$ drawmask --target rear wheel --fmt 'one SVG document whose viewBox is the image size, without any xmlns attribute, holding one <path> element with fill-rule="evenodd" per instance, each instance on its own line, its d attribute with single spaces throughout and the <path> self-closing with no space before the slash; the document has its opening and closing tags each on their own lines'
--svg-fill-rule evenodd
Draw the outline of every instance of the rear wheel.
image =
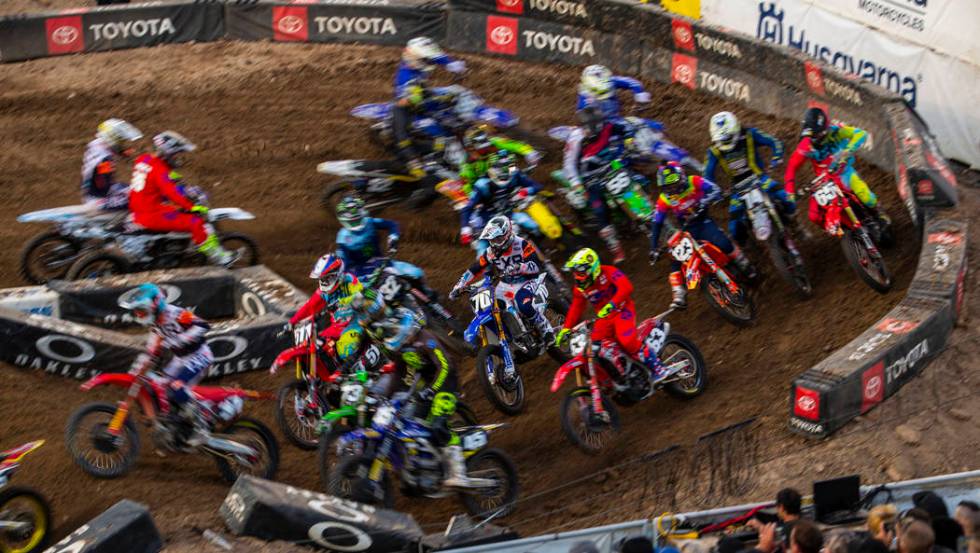
<svg viewBox="0 0 980 553">
<path fill-rule="evenodd" d="M 488 400 L 501 412 L 508 415 L 516 415 L 522 412 L 526 405 L 524 381 L 515 363 L 513 376 L 506 375 L 504 355 L 501 345 L 488 345 L 482 347 L 477 354 L 475 368 L 478 380 Z"/>
<path fill-rule="evenodd" d="M 48 543 L 51 526 L 51 511 L 48 502 L 38 493 L 30 489 L 21 487 L 11 487 L 0 491 L 0 553 L 36 553 L 44 550 Z"/>
<path fill-rule="evenodd" d="M 597 455 L 620 429 L 620 423 L 618 411 L 613 402 L 609 401 L 603 393 L 602 400 L 602 408 L 608 416 L 607 421 L 593 410 L 590 388 L 585 387 L 572 389 L 565 397 L 561 405 L 560 417 L 562 430 L 572 443 L 584 452 Z"/>
<path fill-rule="evenodd" d="M 851 266 L 861 279 L 875 291 L 884 294 L 892 288 L 892 278 L 879 252 L 873 255 L 866 247 L 860 235 L 855 231 L 847 229 L 841 244 L 846 258 Z"/>
<path fill-rule="evenodd" d="M 57 231 L 50 231 L 34 236 L 23 248 L 20 260 L 20 276 L 30 284 L 38 285 L 43 284 L 51 280 L 65 278 L 71 266 L 79 256 L 82 249 L 82 244 L 70 237 L 64 235 Z"/>
<path fill-rule="evenodd" d="M 754 321 L 756 314 L 754 301 L 743 286 L 739 286 L 737 292 L 733 293 L 712 273 L 707 273 L 701 287 L 708 302 L 723 318 L 737 326 L 749 326 Z"/>
<path fill-rule="evenodd" d="M 508 515 L 513 511 L 519 492 L 519 484 L 517 471 L 511 459 L 501 450 L 492 448 L 479 451 L 466 460 L 467 470 L 467 477 L 473 479 L 486 479 L 495 481 L 495 485 L 490 487 L 468 490 L 460 494 L 460 498 L 470 515 L 477 517 L 484 518 L 489 516 L 500 517 Z"/>
<path fill-rule="evenodd" d="M 127 259 L 119 255 L 104 251 L 95 251 L 81 256 L 74 262 L 68 271 L 66 276 L 68 280 L 89 279 L 124 274 L 130 271 L 131 265 Z"/>
<path fill-rule="evenodd" d="M 360 441 L 349 441 L 342 449 L 338 449 L 338 439 L 354 429 L 343 421 L 335 421 L 328 431 L 321 433 L 319 437 L 318 452 L 317 458 L 321 485 L 325 493 L 330 493 L 330 484 L 331 478 L 340 461 L 349 456 L 365 454 L 364 443 Z"/>
<path fill-rule="evenodd" d="M 677 334 L 670 334 L 666 339 L 659 358 L 666 367 L 670 368 L 680 365 L 679 370 L 669 378 L 669 382 L 665 386 L 665 390 L 671 395 L 680 399 L 690 399 L 699 395 L 706 389 L 708 382 L 707 368 L 701 352 L 694 343 L 685 337 Z"/>
<path fill-rule="evenodd" d="M 279 452 L 278 445 L 270 429 L 257 420 L 243 417 L 228 426 L 222 433 L 230 439 L 255 451 L 255 455 L 247 458 L 236 456 L 230 458 L 216 456 L 215 460 L 222 476 L 228 483 L 234 483 L 240 475 L 248 475 L 270 480 L 274 478 L 278 468 L 279 458 Z"/>
<path fill-rule="evenodd" d="M 382 470 L 381 482 L 370 481 L 369 474 L 374 458 L 368 455 L 354 455 L 345 458 L 339 462 L 330 480 L 329 493 L 335 496 L 371 505 L 393 508 L 394 504 L 394 492 L 390 474 L 386 468 Z"/>
<path fill-rule="evenodd" d="M 231 269 L 238 269 L 253 266 L 259 264 L 259 255 L 258 248 L 254 240 L 250 237 L 244 234 L 235 232 L 220 233 L 219 240 L 221 247 L 232 253 L 236 253 L 238 257 L 234 264 L 227 268 Z"/>
<path fill-rule="evenodd" d="M 770 237 L 767 243 L 767 248 L 771 259 L 777 271 L 784 280 L 791 285 L 802 299 L 809 299 L 812 295 L 812 287 L 801 256 L 793 254 L 786 245 L 785 238 L 775 231 Z"/>
<path fill-rule="evenodd" d="M 115 478 L 121 476 L 130 470 L 138 457 L 140 449 L 140 439 L 132 417 L 127 417 L 118 436 L 113 436 L 109 431 L 110 423 L 118 410 L 116 406 L 104 403 L 91 403 L 83 406 L 74 412 L 67 423 L 65 433 L 65 443 L 71 457 L 86 473 L 99 478 Z"/>
<path fill-rule="evenodd" d="M 300 380 L 296 380 L 287 383 L 280 388 L 277 398 L 276 420 L 280 429 L 289 442 L 304 450 L 316 450 L 319 441 L 318 431 L 320 420 L 328 406 L 322 404 L 320 399 L 311 394 L 308 383 Z"/>
</svg>

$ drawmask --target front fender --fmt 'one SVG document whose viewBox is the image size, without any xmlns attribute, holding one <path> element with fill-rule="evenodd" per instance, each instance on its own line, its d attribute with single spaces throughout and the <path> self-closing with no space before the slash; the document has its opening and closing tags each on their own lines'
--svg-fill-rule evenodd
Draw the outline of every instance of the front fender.
<svg viewBox="0 0 980 553">
<path fill-rule="evenodd" d="M 105 386 L 114 386 L 122 388 L 129 388 L 135 380 L 135 376 L 128 373 L 102 373 L 89 379 L 80 386 L 81 390 L 86 392 L 98 387 Z"/>
<path fill-rule="evenodd" d="M 287 349 L 281 352 L 275 359 L 270 368 L 270 372 L 274 373 L 293 360 L 299 357 L 305 356 L 309 351 L 307 345 L 299 345 Z"/>
<path fill-rule="evenodd" d="M 479 328 L 486 325 L 493 319 L 492 311 L 487 311 L 476 316 L 470 323 L 464 333 L 464 339 L 469 343 L 476 345 L 476 341 L 479 335 Z"/>
<path fill-rule="evenodd" d="M 324 415 L 323 421 L 334 422 L 341 419 L 355 416 L 357 413 L 357 408 L 352 405 L 345 405 L 337 409 L 331 411 Z"/>
<path fill-rule="evenodd" d="M 573 358 L 565 363 L 557 370 L 550 388 L 552 393 L 557 392 L 561 387 L 568 374 L 586 365 L 585 360 L 581 355 Z"/>
</svg>

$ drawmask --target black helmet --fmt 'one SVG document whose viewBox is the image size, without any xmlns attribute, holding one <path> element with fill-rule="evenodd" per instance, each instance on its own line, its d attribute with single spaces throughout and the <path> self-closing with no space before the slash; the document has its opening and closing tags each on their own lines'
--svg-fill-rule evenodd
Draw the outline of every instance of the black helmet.
<svg viewBox="0 0 980 553">
<path fill-rule="evenodd" d="M 589 136 L 594 136 L 600 133 L 605 123 L 605 118 L 600 108 L 595 105 L 588 105 L 577 112 L 577 117 L 580 125 L 586 132 Z"/>
<path fill-rule="evenodd" d="M 811 137 L 811 139 L 820 142 L 826 134 L 828 127 L 828 118 L 826 112 L 822 109 L 818 107 L 811 107 L 806 110 L 802 125 L 801 137 Z"/>
</svg>

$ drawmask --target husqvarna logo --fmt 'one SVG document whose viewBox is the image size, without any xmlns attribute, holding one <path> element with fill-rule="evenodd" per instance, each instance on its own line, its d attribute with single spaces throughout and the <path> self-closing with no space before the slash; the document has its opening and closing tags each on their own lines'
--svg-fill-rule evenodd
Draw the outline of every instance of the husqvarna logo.
<svg viewBox="0 0 980 553">
<path fill-rule="evenodd" d="M 518 46 L 518 20 L 514 18 L 501 16 L 492 16 L 487 16 L 486 27 L 486 48 L 488 52 L 512 55 L 516 55 Z"/>
</svg>

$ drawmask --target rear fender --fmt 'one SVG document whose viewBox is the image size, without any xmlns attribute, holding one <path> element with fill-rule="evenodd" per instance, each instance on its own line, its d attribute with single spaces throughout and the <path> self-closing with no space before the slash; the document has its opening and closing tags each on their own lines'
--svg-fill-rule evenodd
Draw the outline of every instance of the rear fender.
<svg viewBox="0 0 980 553">
<path fill-rule="evenodd" d="M 526 212 L 538 225 L 542 233 L 548 238 L 554 240 L 560 238 L 563 229 L 560 221 L 557 216 L 553 213 L 545 202 L 539 200 L 535 200 L 527 207 Z"/>
<path fill-rule="evenodd" d="M 624 192 L 621 198 L 625 205 L 628 209 L 631 217 L 637 220 L 644 221 L 648 220 L 652 215 L 652 206 L 650 201 L 635 182 L 628 190 Z"/>
<path fill-rule="evenodd" d="M 382 120 L 388 117 L 391 112 L 391 103 L 384 102 L 386 103 L 370 103 L 357 106 L 351 110 L 350 114 L 354 117 L 362 119 L 373 120 Z"/>
<path fill-rule="evenodd" d="M 583 356 L 579 355 L 564 363 L 556 372 L 550 389 L 552 393 L 557 392 L 561 387 L 568 375 L 572 372 L 586 366 L 586 362 Z"/>
</svg>

